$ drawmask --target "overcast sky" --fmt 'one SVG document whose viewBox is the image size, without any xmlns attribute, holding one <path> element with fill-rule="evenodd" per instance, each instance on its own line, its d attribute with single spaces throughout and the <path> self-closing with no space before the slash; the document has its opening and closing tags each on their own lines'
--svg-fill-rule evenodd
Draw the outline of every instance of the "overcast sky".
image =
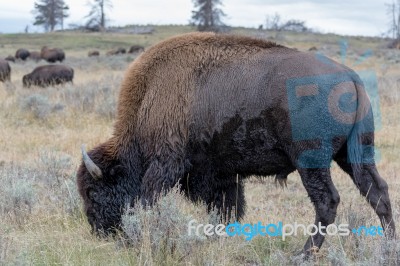
<svg viewBox="0 0 400 266">
<path fill-rule="evenodd" d="M 385 3 L 392 0 L 309 0 L 305 1 L 287 0 L 223 0 L 223 9 L 227 16 L 224 20 L 226 24 L 236 26 L 257 27 L 261 24 L 265 24 L 265 17 L 270 14 L 279 13 L 283 20 L 292 19 L 306 20 L 308 27 L 315 28 L 324 33 L 331 32 L 346 35 L 378 36 L 387 31 L 388 25 Z M 120 26 L 128 24 L 188 24 L 194 4 L 189 0 L 110 0 L 113 4 L 113 9 L 109 11 L 110 25 Z M 23 32 L 26 25 L 30 26 L 30 31 L 39 31 L 32 25 L 34 17 L 31 12 L 34 8 L 34 0 L 0 0 L 0 33 Z M 87 0 L 64 0 L 70 8 L 70 16 L 65 22 L 66 27 L 70 23 L 83 24 L 85 15 L 89 12 L 89 8 L 86 4 Z"/>
</svg>

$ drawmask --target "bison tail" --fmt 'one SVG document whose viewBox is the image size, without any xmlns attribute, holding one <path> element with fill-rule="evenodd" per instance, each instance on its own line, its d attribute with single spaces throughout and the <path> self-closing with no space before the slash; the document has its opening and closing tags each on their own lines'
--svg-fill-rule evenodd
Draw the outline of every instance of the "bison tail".
<svg viewBox="0 0 400 266">
<path fill-rule="evenodd" d="M 351 164 L 354 176 L 354 181 L 358 184 L 362 176 L 363 166 L 366 163 L 374 163 L 374 159 L 373 144 L 368 146 L 363 146 L 363 138 L 362 138 L 364 134 L 372 134 L 372 143 L 373 141 L 373 132 L 374 126 L 373 117 L 370 100 L 366 92 L 362 82 L 357 75 L 357 79 L 354 83 L 356 91 L 356 111 L 355 120 L 349 136 L 347 140 L 347 161 Z"/>
</svg>

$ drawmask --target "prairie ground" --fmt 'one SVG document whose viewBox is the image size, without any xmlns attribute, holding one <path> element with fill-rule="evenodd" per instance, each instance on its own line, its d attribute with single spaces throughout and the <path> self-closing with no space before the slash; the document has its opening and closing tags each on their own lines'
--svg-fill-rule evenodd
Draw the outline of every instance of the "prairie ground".
<svg viewBox="0 0 400 266">
<path fill-rule="evenodd" d="M 43 45 L 64 48 L 67 58 L 64 64 L 72 66 L 75 71 L 74 83 L 64 86 L 26 89 L 22 87 L 22 77 L 40 63 L 30 61 L 11 63 L 12 79 L 10 83 L 0 83 L 0 264 L 11 265 L 55 265 L 173 265 L 177 264 L 198 265 L 290 265 L 299 261 L 295 254 L 300 251 L 307 238 L 303 235 L 293 236 L 284 241 L 278 237 L 256 237 L 249 242 L 242 237 L 222 238 L 187 237 L 187 221 L 195 218 L 204 224 L 214 220 L 213 214 L 207 214 L 201 203 L 194 205 L 174 190 L 158 202 L 157 211 L 137 210 L 134 218 L 126 216 L 126 230 L 135 242 L 128 245 L 120 239 L 100 239 L 93 236 L 81 208 L 81 202 L 76 190 L 75 175 L 81 158 L 80 147 L 83 142 L 90 148 L 108 139 L 111 135 L 119 87 L 127 66 L 135 59 L 136 55 L 105 56 L 105 51 L 121 46 L 126 48 L 134 44 L 149 46 L 172 35 L 191 31 L 191 27 L 163 26 L 150 35 L 134 35 L 119 33 L 85 33 L 67 32 L 63 33 L 0 35 L 0 57 L 5 57 L 22 47 L 32 50 L 39 50 Z M 373 70 L 377 75 L 380 101 L 381 125 L 376 132 L 376 144 L 380 154 L 378 169 L 388 183 L 396 224 L 400 219 L 400 161 L 398 157 L 400 150 L 400 50 L 390 50 L 385 48 L 386 41 L 378 38 L 348 37 L 328 35 L 267 32 L 240 28 L 232 30 L 236 33 L 274 39 L 279 43 L 302 50 L 315 46 L 322 53 L 357 70 Z M 245 182 L 247 210 L 243 223 L 255 223 L 262 221 L 266 223 L 298 223 L 311 224 L 314 220 L 314 209 L 299 178 L 298 173 L 290 174 L 285 190 L 276 186 L 273 178 L 250 178 Z M 400 244 L 398 240 L 390 241 L 381 237 L 351 236 L 328 236 L 323 245 L 312 261 L 303 264 L 332 265 L 400 265 Z M 347 223 L 354 227 L 364 225 L 379 225 L 378 218 L 347 175 L 333 165 L 332 177 L 341 197 L 336 223 Z M 101 55 L 97 58 L 87 58 L 87 52 L 93 49 L 100 49 Z M 348 41 L 345 57 L 340 44 L 344 40 Z M 365 56 L 367 50 L 372 52 Z"/>
</svg>

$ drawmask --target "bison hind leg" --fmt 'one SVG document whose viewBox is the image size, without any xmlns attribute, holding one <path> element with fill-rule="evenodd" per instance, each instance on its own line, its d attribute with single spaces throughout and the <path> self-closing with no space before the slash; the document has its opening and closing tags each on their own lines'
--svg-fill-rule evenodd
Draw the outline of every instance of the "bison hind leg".
<svg viewBox="0 0 400 266">
<path fill-rule="evenodd" d="M 329 168 L 300 168 L 299 171 L 303 184 L 315 208 L 316 213 L 315 222 L 315 226 L 318 227 L 319 225 L 324 226 L 314 235 L 309 237 L 303 249 L 303 253 L 308 257 L 316 250 L 320 248 L 325 238 L 326 231 L 326 227 L 334 222 L 336 217 L 337 207 L 340 201 L 339 195 L 331 179 Z"/>
<path fill-rule="evenodd" d="M 355 166 L 347 162 L 347 156 L 337 156 L 335 159 L 339 166 L 349 175 L 360 192 L 367 200 L 368 202 L 375 211 L 381 222 L 381 224 L 386 234 L 389 238 L 393 238 L 395 235 L 395 225 L 393 219 L 391 204 L 389 196 L 387 183 L 380 177 L 375 164 L 363 165 L 361 170 L 355 170 Z"/>
</svg>

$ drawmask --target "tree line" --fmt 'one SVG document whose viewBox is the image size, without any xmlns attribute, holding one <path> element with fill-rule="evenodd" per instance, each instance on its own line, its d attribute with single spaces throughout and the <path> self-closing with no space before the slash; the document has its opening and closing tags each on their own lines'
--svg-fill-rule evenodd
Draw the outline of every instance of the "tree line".
<svg viewBox="0 0 400 266">
<path fill-rule="evenodd" d="M 194 7 L 190 21 L 191 25 L 197 26 L 198 31 L 211 31 L 218 32 L 223 31 L 226 26 L 222 20 L 226 15 L 222 9 L 223 4 L 221 0 L 192 0 Z M 32 11 L 35 15 L 34 25 L 41 26 L 47 31 L 53 31 L 59 25 L 63 30 L 64 24 L 64 19 L 69 16 L 69 9 L 64 0 L 38 0 L 34 5 L 34 10 Z M 86 21 L 84 27 L 93 31 L 104 31 L 109 20 L 107 12 L 112 9 L 112 5 L 111 0 L 91 0 L 88 4 L 90 7 L 90 11 L 85 17 Z M 284 30 L 301 31 L 306 31 L 310 30 L 305 25 L 305 21 L 295 20 L 289 20 L 282 23 L 278 13 L 272 16 L 267 16 L 266 23 L 266 29 L 280 31 Z M 392 3 L 385 4 L 387 8 L 387 13 L 390 20 L 390 26 L 387 34 L 396 40 L 400 40 L 400 0 L 392 0 Z M 261 30 L 264 25 L 260 25 Z"/>
<path fill-rule="evenodd" d="M 69 7 L 64 0 L 39 0 L 34 3 L 34 9 L 32 12 L 35 16 L 33 25 L 38 26 L 42 26 L 46 32 L 50 31 L 54 31 L 57 26 L 64 28 L 64 19 L 69 17 Z M 221 0 L 192 0 L 194 4 L 195 10 L 192 11 L 192 17 L 190 22 L 192 25 L 196 25 L 199 31 L 213 31 L 218 32 L 225 26 L 221 19 L 226 16 L 221 7 L 222 3 Z M 104 31 L 108 20 L 109 22 L 107 13 L 112 7 L 111 0 L 93 0 L 87 4 L 91 7 L 89 12 L 85 17 L 86 21 L 84 27 L 87 29 L 95 31 Z"/>
<path fill-rule="evenodd" d="M 66 5 L 64 0 L 39 0 L 34 3 L 34 9 L 32 12 L 35 16 L 33 25 L 38 26 L 42 26 L 46 32 L 50 31 L 54 31 L 58 24 L 63 30 L 64 24 L 64 19 L 69 17 L 69 9 L 68 5 Z M 90 29 L 101 31 L 105 29 L 107 21 L 106 10 L 112 8 L 112 4 L 110 0 L 93 0 L 90 2 L 88 2 L 90 9 L 89 13 L 85 16 L 86 22 L 84 26 Z"/>
</svg>

